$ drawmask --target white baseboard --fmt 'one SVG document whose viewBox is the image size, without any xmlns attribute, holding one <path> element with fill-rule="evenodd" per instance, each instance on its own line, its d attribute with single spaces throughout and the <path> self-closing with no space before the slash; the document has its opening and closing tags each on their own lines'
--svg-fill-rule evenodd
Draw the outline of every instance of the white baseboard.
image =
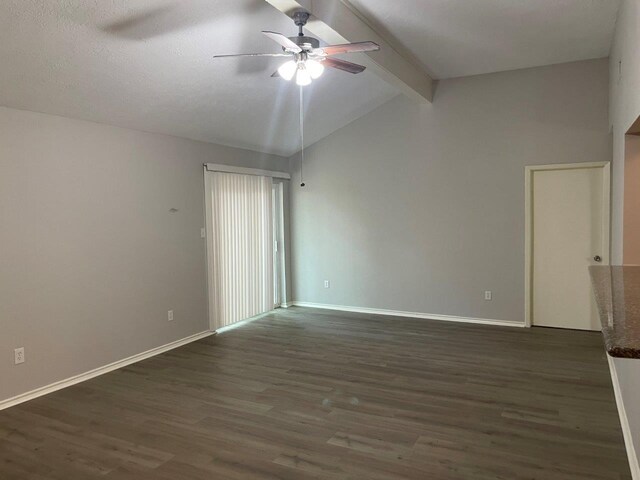
<svg viewBox="0 0 640 480">
<path fill-rule="evenodd" d="M 618 411 L 626 449 L 632 477 L 633 480 L 640 480 L 640 465 L 636 453 L 629 423 L 626 412 L 625 406 L 622 398 L 622 394 L 614 361 L 610 355 L 606 354 L 608 360 L 611 377 Z"/>
<path fill-rule="evenodd" d="M 51 384 L 4 400 L 0 400 L 0 410 L 5 409 L 36 398 L 93 378 L 165 352 L 209 336 L 215 334 L 215 332 L 209 331 L 204 331 L 167 344 L 149 350 L 83 373 Z"/>
<path fill-rule="evenodd" d="M 293 302 L 285 302 L 280 305 L 281 308 L 288 308 L 295 305 L 295 303 Z"/>
<path fill-rule="evenodd" d="M 364 313 L 380 315 L 395 316 L 435 320 L 443 321 L 494 325 L 498 326 L 521 327 L 525 327 L 524 322 L 519 322 L 503 320 L 456 316 L 402 311 L 361 307 L 357 307 L 338 305 L 323 304 L 298 301 L 294 301 L 292 305 L 304 307 L 334 310 L 349 312 Z"/>
</svg>

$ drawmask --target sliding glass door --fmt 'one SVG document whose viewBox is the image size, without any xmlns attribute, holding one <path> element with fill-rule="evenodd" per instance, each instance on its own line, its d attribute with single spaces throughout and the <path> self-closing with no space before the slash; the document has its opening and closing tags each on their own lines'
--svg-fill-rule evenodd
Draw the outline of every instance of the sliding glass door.
<svg viewBox="0 0 640 480">
<path fill-rule="evenodd" d="M 208 202 L 207 208 L 210 312 L 213 328 L 217 329 L 271 310 L 278 301 L 277 287 L 279 275 L 274 267 L 277 256 L 274 231 L 280 227 L 274 207 L 279 201 L 274 193 L 274 185 L 270 176 L 248 175 L 215 171 L 205 173 Z"/>
</svg>

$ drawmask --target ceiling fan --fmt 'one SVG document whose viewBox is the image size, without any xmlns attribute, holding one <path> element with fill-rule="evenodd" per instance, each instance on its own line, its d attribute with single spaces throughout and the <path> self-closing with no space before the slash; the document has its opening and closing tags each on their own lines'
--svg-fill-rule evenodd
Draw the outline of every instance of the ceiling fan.
<svg viewBox="0 0 640 480">
<path fill-rule="evenodd" d="M 318 39 L 304 35 L 303 28 L 309 19 L 310 13 L 303 11 L 297 11 L 291 16 L 299 30 L 298 36 L 288 37 L 276 32 L 266 31 L 261 32 L 266 36 L 277 43 L 282 47 L 283 53 L 258 53 L 223 55 L 215 55 L 214 58 L 244 57 L 289 57 L 290 59 L 279 67 L 271 76 L 276 77 L 281 77 L 288 81 L 292 80 L 295 75 L 297 85 L 304 86 L 309 85 L 313 79 L 320 77 L 326 66 L 354 74 L 360 73 L 365 70 L 364 66 L 332 57 L 339 54 L 375 51 L 380 49 L 379 45 L 370 41 L 320 47 L 320 43 Z"/>
</svg>

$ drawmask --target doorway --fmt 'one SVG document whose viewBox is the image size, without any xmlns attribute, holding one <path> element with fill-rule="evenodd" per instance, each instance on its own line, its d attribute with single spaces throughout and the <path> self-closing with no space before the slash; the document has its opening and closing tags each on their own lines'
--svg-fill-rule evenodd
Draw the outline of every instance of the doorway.
<svg viewBox="0 0 640 480">
<path fill-rule="evenodd" d="M 625 139 L 623 216 L 623 263 L 626 265 L 640 265 L 640 215 L 637 214 L 640 210 L 640 136 L 637 134 L 626 134 Z"/>
<path fill-rule="evenodd" d="M 526 199 L 525 320 L 527 325 L 585 330 L 600 330 L 600 324 L 592 293 L 588 266 L 609 264 L 609 225 L 610 183 L 609 162 L 531 166 L 526 168 Z"/>
</svg>

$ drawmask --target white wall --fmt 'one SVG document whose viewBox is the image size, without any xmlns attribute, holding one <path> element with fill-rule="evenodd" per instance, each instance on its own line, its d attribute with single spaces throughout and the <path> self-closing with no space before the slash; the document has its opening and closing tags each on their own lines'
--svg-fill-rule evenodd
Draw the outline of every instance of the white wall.
<svg viewBox="0 0 640 480">
<path fill-rule="evenodd" d="M 199 233 L 204 224 L 203 163 L 210 162 L 279 170 L 287 169 L 287 159 L 243 150 L 0 107 L 0 400 L 4 399 L 208 329 L 206 287 L 205 243 Z M 13 366 L 13 348 L 26 347 L 26 364 Z M 175 311 L 175 321 L 167 322 L 168 309 Z"/>
<path fill-rule="evenodd" d="M 638 50 L 640 43 L 640 0 L 623 0 L 618 16 L 614 41 L 610 57 L 610 121 L 613 128 L 612 223 L 612 255 L 613 263 L 621 263 L 623 251 L 624 174 L 625 146 L 625 133 L 640 114 L 640 56 Z M 640 459 L 640 360 L 614 359 L 623 400 L 631 429 L 636 456 Z"/>
<path fill-rule="evenodd" d="M 298 158 L 292 158 L 292 218 L 294 299 L 299 301 L 523 322 L 524 318 L 524 165 L 574 162 L 605 161 L 611 160 L 611 144 L 607 119 L 608 99 L 608 64 L 606 59 L 441 81 L 433 105 L 419 106 L 400 96 L 307 149 L 305 167 L 306 188 L 297 187 Z M 484 301 L 484 290 L 493 290 L 493 301 Z M 322 288 L 324 279 L 332 281 L 329 289 Z"/>
</svg>

